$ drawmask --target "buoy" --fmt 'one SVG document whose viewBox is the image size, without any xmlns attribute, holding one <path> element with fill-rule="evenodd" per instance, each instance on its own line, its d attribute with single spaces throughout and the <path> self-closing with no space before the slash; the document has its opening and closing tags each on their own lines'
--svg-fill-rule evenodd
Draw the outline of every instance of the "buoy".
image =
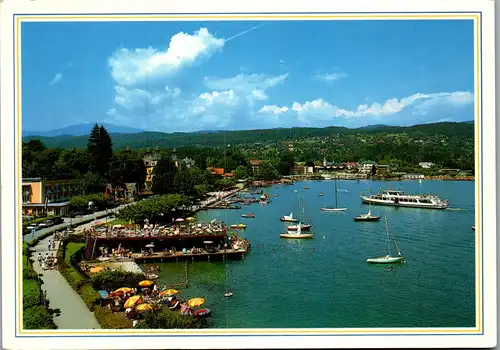
<svg viewBox="0 0 500 350">
<path fill-rule="evenodd" d="M 224 296 L 227 297 L 231 297 L 233 294 L 234 293 L 228 291 L 224 293 Z"/>
</svg>

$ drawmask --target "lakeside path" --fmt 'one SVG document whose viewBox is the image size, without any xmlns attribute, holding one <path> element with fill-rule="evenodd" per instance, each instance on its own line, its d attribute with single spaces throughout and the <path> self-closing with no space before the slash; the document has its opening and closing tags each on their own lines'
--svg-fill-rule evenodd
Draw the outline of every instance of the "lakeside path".
<svg viewBox="0 0 500 350">
<path fill-rule="evenodd" d="M 59 241 L 56 241 L 56 250 L 48 251 L 48 241 L 55 237 L 52 235 L 40 241 L 37 245 L 32 248 L 34 251 L 32 255 L 34 262 L 33 267 L 36 272 L 43 274 L 42 279 L 45 282 L 41 285 L 42 290 L 46 291 L 47 297 L 50 302 L 50 309 L 60 309 L 60 316 L 54 317 L 54 321 L 59 329 L 101 329 L 101 327 L 95 318 L 93 314 L 87 307 L 81 298 L 70 286 L 58 270 L 49 270 L 43 271 L 37 260 L 38 253 L 41 253 L 43 257 L 49 251 L 49 255 L 56 254 Z"/>
</svg>

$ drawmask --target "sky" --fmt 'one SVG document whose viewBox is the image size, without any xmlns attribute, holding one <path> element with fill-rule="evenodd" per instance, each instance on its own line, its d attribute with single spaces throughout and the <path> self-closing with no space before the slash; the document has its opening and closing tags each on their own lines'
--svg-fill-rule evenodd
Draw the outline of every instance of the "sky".
<svg viewBox="0 0 500 350">
<path fill-rule="evenodd" d="M 473 21 L 468 20 L 355 20 L 351 21 L 294 21 L 98 22 L 22 23 L 22 106 L 23 130 L 47 131 L 81 123 L 102 122 L 142 129 L 167 132 L 209 130 L 238 130 L 301 126 L 312 127 L 340 126 L 355 127 L 378 124 L 405 125 L 445 121 L 465 121 L 474 119 Z"/>
</svg>

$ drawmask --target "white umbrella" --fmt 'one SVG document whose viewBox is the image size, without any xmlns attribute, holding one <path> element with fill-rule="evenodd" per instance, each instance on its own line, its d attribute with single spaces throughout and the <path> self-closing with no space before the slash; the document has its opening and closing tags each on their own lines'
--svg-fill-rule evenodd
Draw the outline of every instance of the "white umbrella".
<svg viewBox="0 0 500 350">
<path fill-rule="evenodd" d="M 211 244 L 214 242 L 212 241 L 205 241 L 202 243 L 207 244 Z"/>
<path fill-rule="evenodd" d="M 147 248 L 154 248 L 155 247 L 154 244 L 153 245 L 152 243 L 145 246 Z"/>
<path fill-rule="evenodd" d="M 185 220 L 183 218 L 179 218 L 174 221 L 178 222 L 182 222 Z"/>
</svg>

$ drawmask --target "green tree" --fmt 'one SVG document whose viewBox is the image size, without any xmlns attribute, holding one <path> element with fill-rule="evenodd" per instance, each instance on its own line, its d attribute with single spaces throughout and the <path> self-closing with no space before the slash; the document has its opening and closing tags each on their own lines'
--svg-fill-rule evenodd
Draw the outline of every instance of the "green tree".
<svg viewBox="0 0 500 350">
<path fill-rule="evenodd" d="M 243 165 L 239 165 L 233 172 L 234 176 L 238 179 L 244 179 L 248 177 L 248 174 L 247 167 Z"/>
<path fill-rule="evenodd" d="M 113 155 L 112 142 L 110 137 L 106 129 L 101 124 L 100 128 L 96 122 L 89 135 L 87 146 L 87 150 L 90 156 L 92 161 L 92 165 L 91 170 L 97 173 L 106 179 L 109 177 L 109 165 Z"/>
<path fill-rule="evenodd" d="M 256 176 L 257 179 L 262 180 L 268 181 L 275 180 L 280 178 L 280 175 L 278 171 L 268 162 L 263 161 L 265 162 L 262 162 L 259 168 L 258 174 Z"/>
<path fill-rule="evenodd" d="M 158 161 L 158 163 L 154 169 L 153 185 L 152 188 L 153 192 L 161 194 L 173 193 L 175 189 L 174 186 L 174 179 L 177 169 L 173 161 L 168 157 L 162 157 L 162 159 Z"/>
</svg>

